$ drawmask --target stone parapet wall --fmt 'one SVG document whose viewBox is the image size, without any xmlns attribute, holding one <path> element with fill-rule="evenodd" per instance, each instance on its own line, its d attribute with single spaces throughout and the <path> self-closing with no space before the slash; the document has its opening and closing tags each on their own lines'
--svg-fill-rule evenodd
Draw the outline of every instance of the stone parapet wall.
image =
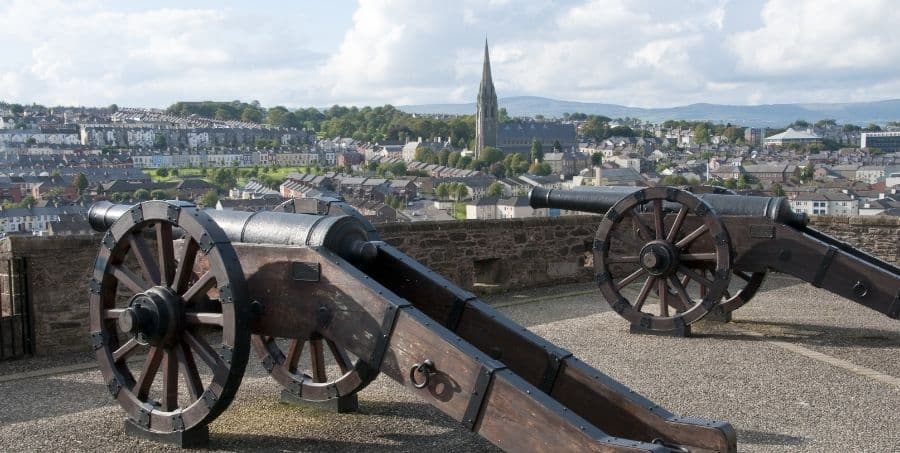
<svg viewBox="0 0 900 453">
<path fill-rule="evenodd" d="M 814 228 L 895 265 L 900 265 L 900 218 L 884 216 L 813 216 L 810 223 L 810 227 Z"/>
<path fill-rule="evenodd" d="M 379 225 L 379 232 L 383 240 L 465 288 L 503 290 L 591 280 L 589 252 L 600 217 L 586 216 L 471 221 L 425 222 Z M 28 294 L 31 304 L 36 353 L 40 355 L 88 350 L 88 286 L 91 267 L 99 246 L 100 236 L 69 236 L 65 237 L 9 237 L 0 241 L 0 260 L 20 256 L 26 259 Z M 812 227 L 834 236 L 894 264 L 900 264 L 900 219 L 885 217 L 814 217 L 811 222 Z"/>
<path fill-rule="evenodd" d="M 15 256 L 25 258 L 27 297 L 31 304 L 31 315 L 35 354 L 40 355 L 88 350 L 88 294 L 91 269 L 98 250 L 99 236 L 77 236 L 36 237 L 30 236 L 14 236 L 0 240 L 0 259 L 7 260 Z"/>
</svg>

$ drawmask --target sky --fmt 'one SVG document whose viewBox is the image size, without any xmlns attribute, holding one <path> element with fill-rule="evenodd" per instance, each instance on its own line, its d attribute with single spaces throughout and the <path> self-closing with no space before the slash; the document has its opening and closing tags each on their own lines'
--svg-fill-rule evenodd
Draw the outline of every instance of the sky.
<svg viewBox="0 0 900 453">
<path fill-rule="evenodd" d="M 642 107 L 667 107 L 694 103 L 749 104 L 870 101 L 900 98 L 900 9 L 893 0 L 572 0 L 568 1 L 458 0 L 196 1 L 0 0 L 0 101 L 68 105 L 164 107 L 178 101 L 221 100 L 257 100 L 266 106 L 395 105 L 474 102 L 481 73 L 484 40 L 489 39 L 494 81 L 499 97 L 531 96 Z"/>
</svg>

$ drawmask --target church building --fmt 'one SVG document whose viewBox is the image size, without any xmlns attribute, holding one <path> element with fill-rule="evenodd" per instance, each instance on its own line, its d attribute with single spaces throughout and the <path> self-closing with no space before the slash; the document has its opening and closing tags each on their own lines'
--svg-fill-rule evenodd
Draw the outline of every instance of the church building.
<svg viewBox="0 0 900 453">
<path fill-rule="evenodd" d="M 482 77 L 477 97 L 476 124 L 476 159 L 487 146 L 499 148 L 506 153 L 514 153 L 529 154 L 534 140 L 541 140 L 545 153 L 550 152 L 555 142 L 559 142 L 563 150 L 573 149 L 577 145 L 576 132 L 573 124 L 565 124 L 557 122 L 539 122 L 527 120 L 515 120 L 501 124 L 499 120 L 499 108 L 497 95 L 493 84 L 487 40 L 485 42 L 484 57 Z"/>
</svg>

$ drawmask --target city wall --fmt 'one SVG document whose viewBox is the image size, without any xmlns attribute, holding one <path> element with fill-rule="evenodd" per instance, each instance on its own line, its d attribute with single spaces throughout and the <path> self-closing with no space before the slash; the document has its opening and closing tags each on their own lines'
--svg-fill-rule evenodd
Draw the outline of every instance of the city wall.
<svg viewBox="0 0 900 453">
<path fill-rule="evenodd" d="M 379 229 L 382 239 L 465 288 L 486 292 L 590 280 L 591 270 L 585 268 L 598 217 L 574 217 L 448 222 L 422 222 L 381 225 Z M 99 244 L 99 236 L 72 236 L 68 237 L 10 237 L 0 241 L 0 258 L 25 257 L 28 297 L 31 303 L 36 355 L 44 355 L 88 350 L 87 294 L 90 270 Z M 895 264 L 900 264 L 900 219 L 884 217 L 819 217 L 813 219 L 812 226 Z"/>
</svg>

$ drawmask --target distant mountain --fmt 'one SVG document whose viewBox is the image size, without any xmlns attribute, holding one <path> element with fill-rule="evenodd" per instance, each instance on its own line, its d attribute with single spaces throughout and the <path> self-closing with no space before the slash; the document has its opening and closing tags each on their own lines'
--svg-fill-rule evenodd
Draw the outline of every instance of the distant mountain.
<svg viewBox="0 0 900 453">
<path fill-rule="evenodd" d="M 704 120 L 755 127 L 783 127 L 799 119 L 814 122 L 821 119 L 834 119 L 839 123 L 851 123 L 864 126 L 870 123 L 882 124 L 887 122 L 900 120 L 900 99 L 873 102 L 750 105 L 723 105 L 702 103 L 668 108 L 647 108 L 629 107 L 613 104 L 591 103 L 558 100 L 531 96 L 500 98 L 499 105 L 506 109 L 510 116 L 534 116 L 539 114 L 548 117 L 562 117 L 564 113 L 578 112 L 603 115 L 613 118 L 631 117 L 657 123 L 667 120 Z M 401 106 L 397 108 L 410 113 L 469 114 L 475 113 L 475 103 L 461 104 L 436 104 Z"/>
</svg>

